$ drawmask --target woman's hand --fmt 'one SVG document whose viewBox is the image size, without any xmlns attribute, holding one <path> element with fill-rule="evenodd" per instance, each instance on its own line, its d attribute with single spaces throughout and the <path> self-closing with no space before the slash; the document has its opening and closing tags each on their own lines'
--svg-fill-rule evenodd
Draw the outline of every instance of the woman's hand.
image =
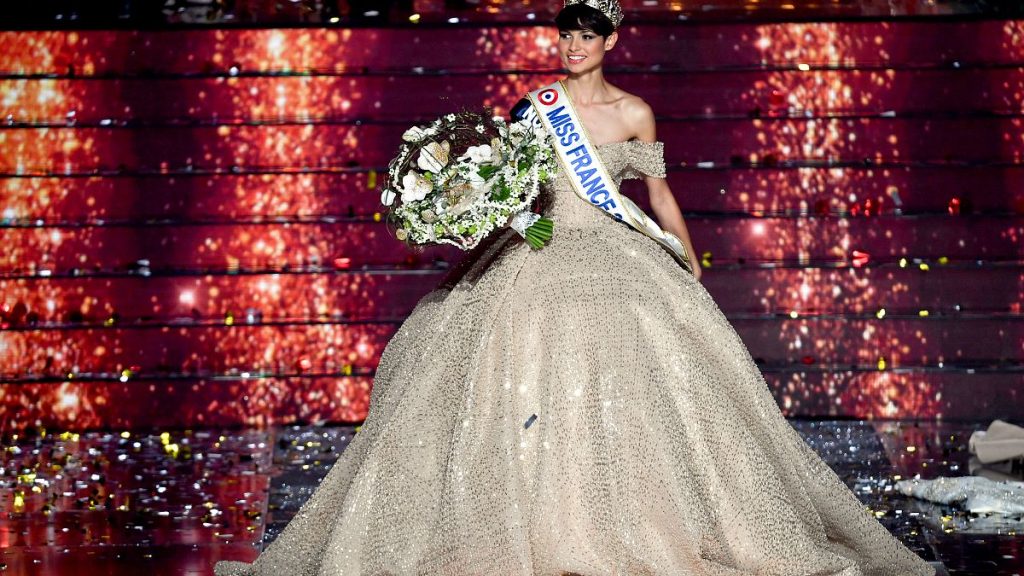
<svg viewBox="0 0 1024 576">
<path fill-rule="evenodd" d="M 696 259 L 691 259 L 690 263 L 691 265 L 691 270 L 694 277 L 697 281 L 701 281 L 702 271 L 701 267 L 700 262 L 695 260 Z"/>
<path fill-rule="evenodd" d="M 659 223 L 663 229 L 675 235 L 683 245 L 695 279 L 700 280 L 702 273 L 699 259 L 692 245 L 687 228 L 679 208 L 665 179 L 661 178 L 646 177 L 652 209 L 656 216 Z"/>
</svg>

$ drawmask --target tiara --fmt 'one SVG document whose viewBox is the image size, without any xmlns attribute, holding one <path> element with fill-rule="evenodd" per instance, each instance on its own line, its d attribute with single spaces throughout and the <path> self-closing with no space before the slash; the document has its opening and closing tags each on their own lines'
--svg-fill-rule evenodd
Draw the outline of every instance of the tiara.
<svg viewBox="0 0 1024 576">
<path fill-rule="evenodd" d="M 583 4 L 588 6 L 597 10 L 607 17 L 617 29 L 623 20 L 623 14 L 621 6 L 617 0 L 564 0 L 564 7 L 579 4 Z"/>
</svg>

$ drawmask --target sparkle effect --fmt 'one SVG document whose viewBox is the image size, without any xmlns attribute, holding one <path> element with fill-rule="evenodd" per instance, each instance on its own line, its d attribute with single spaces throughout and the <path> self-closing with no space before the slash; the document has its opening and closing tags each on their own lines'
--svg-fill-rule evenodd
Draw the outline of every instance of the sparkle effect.
<svg viewBox="0 0 1024 576">
<path fill-rule="evenodd" d="M 554 31 L 542 25 L 437 29 L 99 31 L 0 33 L 0 242 L 0 422 L 7 431 L 42 424 L 73 427 L 362 420 L 378 357 L 399 321 L 462 255 L 442 248 L 409 253 L 379 216 L 379 176 L 405 127 L 443 112 L 484 103 L 505 114 L 524 92 L 557 77 Z M 1020 122 L 1024 77 L 1019 69 L 970 66 L 961 62 L 1018 62 L 1023 56 L 1021 22 L 706 25 L 699 29 L 627 23 L 618 47 L 608 55 L 612 81 L 648 99 L 658 115 L 673 187 L 706 267 L 705 282 L 758 361 L 786 414 L 870 417 L 992 417 L 1021 408 L 1019 364 L 1024 354 L 1021 314 L 1024 187 Z M 914 39 L 941 35 L 954 65 L 922 68 Z M 913 112 L 956 111 L 968 106 L 1000 113 L 983 117 L 914 117 Z"/>
</svg>

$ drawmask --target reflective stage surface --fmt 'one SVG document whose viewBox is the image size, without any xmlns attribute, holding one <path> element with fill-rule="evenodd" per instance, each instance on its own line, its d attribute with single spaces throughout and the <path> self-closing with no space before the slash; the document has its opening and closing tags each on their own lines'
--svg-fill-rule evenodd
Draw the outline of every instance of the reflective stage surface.
<svg viewBox="0 0 1024 576">
<path fill-rule="evenodd" d="M 356 428 L 279 427 L 309 421 L 357 422 L 364 418 L 380 351 L 415 304 L 461 256 L 450 250 L 412 251 L 391 237 L 377 192 L 404 128 L 459 108 L 487 105 L 504 114 L 526 90 L 553 80 L 559 72 L 550 18 L 561 2 L 480 0 L 309 1 L 231 0 L 39 2 L 0 34 L 0 385 L 0 575 L 208 574 L 218 559 L 249 560 L 280 532 L 344 449 Z M 629 22 L 608 62 L 613 82 L 644 97 L 657 112 L 673 185 L 705 269 L 704 283 L 752 353 L 782 408 L 815 448 L 887 527 L 918 553 L 955 574 L 1024 574 L 1023 519 L 975 516 L 906 499 L 893 489 L 897 479 L 973 473 L 965 447 L 970 431 L 1024 412 L 1024 21 L 1020 3 L 991 0 L 707 1 L 623 0 Z M 921 425 L 810 418 L 912 418 L 930 419 Z"/>
<path fill-rule="evenodd" d="M 357 428 L 301 426 L 263 430 L 196 430 L 144 433 L 112 432 L 58 433 L 42 430 L 5 438 L 2 465 L 0 573 L 52 575 L 135 574 L 162 575 L 211 574 L 214 561 L 221 559 L 252 560 L 261 546 L 273 541 L 346 447 Z M 1024 568 L 1024 519 L 976 515 L 908 499 L 895 491 L 894 484 L 900 478 L 968 475 L 971 468 L 966 447 L 970 432 L 984 426 L 967 424 L 842 421 L 796 421 L 792 423 L 888 529 L 924 558 L 943 563 L 950 574 L 1021 574 Z"/>
</svg>

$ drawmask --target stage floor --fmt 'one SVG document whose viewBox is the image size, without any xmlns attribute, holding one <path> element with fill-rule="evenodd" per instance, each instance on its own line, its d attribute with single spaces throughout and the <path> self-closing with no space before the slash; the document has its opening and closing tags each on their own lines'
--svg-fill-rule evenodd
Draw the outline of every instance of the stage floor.
<svg viewBox="0 0 1024 576">
<path fill-rule="evenodd" d="M 213 562 L 221 559 L 252 560 L 258 546 L 274 540 L 357 432 L 355 427 L 302 427 L 255 430 L 188 430 L 147 433 L 110 432 L 70 433 L 39 431 L 5 438 L 2 468 L 0 574 L 77 575 L 145 574 L 149 575 L 211 575 Z M 919 474 L 923 478 L 969 474 L 967 436 L 988 423 L 975 424 L 835 421 L 792 421 L 809 443 L 895 535 L 925 559 L 943 564 L 950 574 L 1024 574 L 1024 519 L 976 516 L 908 499 L 895 492 L 894 481 Z"/>
</svg>

